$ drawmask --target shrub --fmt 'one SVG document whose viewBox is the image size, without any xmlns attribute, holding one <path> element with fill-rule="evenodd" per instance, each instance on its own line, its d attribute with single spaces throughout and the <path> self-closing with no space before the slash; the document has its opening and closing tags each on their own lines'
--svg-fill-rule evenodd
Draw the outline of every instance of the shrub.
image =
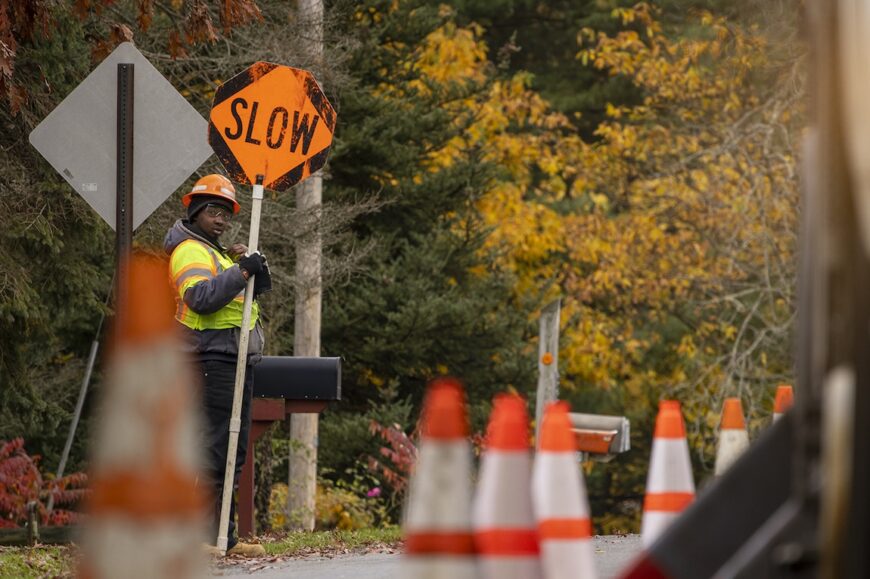
<svg viewBox="0 0 870 579">
<path fill-rule="evenodd" d="M 377 455 L 383 442 L 370 431 L 370 423 L 374 420 L 381 424 L 397 424 L 405 425 L 411 423 L 412 405 L 409 399 L 371 405 L 365 412 L 329 412 L 324 415 L 319 426 L 318 466 L 321 476 L 335 480 L 341 477 L 349 469 L 354 469 L 358 463 L 366 461 L 368 456 Z"/>
<path fill-rule="evenodd" d="M 327 479 L 319 479 L 315 501 L 315 529 L 320 530 L 352 530 L 390 525 L 379 487 L 366 488 L 365 478 L 354 477 L 351 483 L 341 480 L 337 483 Z M 286 509 L 288 486 L 282 482 L 272 486 L 270 506 L 270 522 L 273 529 L 286 528 L 289 524 Z"/>
<path fill-rule="evenodd" d="M 56 508 L 60 506 L 69 506 L 77 504 L 86 495 L 87 476 L 83 473 L 74 473 L 57 480 L 45 480 L 37 467 L 40 456 L 30 456 L 24 449 L 24 439 L 18 438 L 8 442 L 0 440 L 0 527 L 17 527 L 27 522 L 27 505 L 32 502 L 36 504 L 42 525 L 64 525 L 76 522 L 77 514 L 71 510 Z M 47 510 L 48 499 L 53 494 L 55 507 L 50 515 Z"/>
</svg>

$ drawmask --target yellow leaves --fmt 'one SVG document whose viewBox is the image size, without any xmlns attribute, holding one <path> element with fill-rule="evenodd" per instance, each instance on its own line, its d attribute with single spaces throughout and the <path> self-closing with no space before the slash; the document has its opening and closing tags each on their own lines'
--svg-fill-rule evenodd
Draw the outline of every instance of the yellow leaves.
<svg viewBox="0 0 870 579">
<path fill-rule="evenodd" d="M 606 105 L 606 115 L 611 118 L 618 119 L 622 117 L 623 111 L 622 107 L 616 107 L 608 102 Z"/>
<path fill-rule="evenodd" d="M 706 377 L 699 390 L 715 390 L 729 371 L 723 361 L 744 345 L 754 328 L 744 325 L 744 317 L 753 315 L 744 302 L 755 298 L 756 284 L 780 283 L 775 297 L 763 301 L 762 323 L 788 326 L 791 302 L 778 297 L 791 287 L 788 272 L 793 267 L 797 196 L 793 156 L 776 135 L 801 111 L 789 104 L 767 105 L 754 75 L 764 64 L 764 38 L 709 13 L 700 14 L 698 34 L 675 41 L 664 35 L 649 12 L 619 9 L 613 15 L 638 30 L 641 17 L 653 32 L 622 31 L 610 37 L 585 28 L 578 37 L 580 62 L 625 77 L 644 93 L 640 106 L 606 106 L 606 119 L 596 128 L 596 145 L 575 147 L 564 163 L 579 175 L 574 198 L 589 200 L 580 212 L 565 216 L 565 248 L 571 268 L 564 273 L 565 306 L 579 322 L 565 329 L 566 345 L 560 354 L 570 375 L 580 383 L 605 387 L 618 383 L 635 396 L 649 388 L 682 387 L 702 375 Z M 769 348 L 760 348 L 750 356 L 755 368 L 777 367 Z"/>
<path fill-rule="evenodd" d="M 372 370 L 368 368 L 364 368 L 360 373 L 360 377 L 359 379 L 362 384 L 369 384 L 373 385 L 378 388 L 384 386 L 385 380 L 379 376 L 375 374 Z"/>
<path fill-rule="evenodd" d="M 487 64 L 486 57 L 486 46 L 479 38 L 482 33 L 481 27 L 474 24 L 467 27 L 458 27 L 453 21 L 449 21 L 428 35 L 422 45 L 418 50 L 413 63 L 408 63 L 421 71 L 425 79 L 442 84 L 456 83 L 460 85 L 465 85 L 471 82 L 481 82 L 485 80 Z M 424 81 L 414 81 L 414 87 L 425 92 L 429 90 Z"/>
<path fill-rule="evenodd" d="M 687 358 L 694 358 L 697 354 L 697 348 L 695 344 L 692 336 L 687 334 L 688 335 L 683 336 L 677 348 L 677 352 L 683 356 Z"/>
<path fill-rule="evenodd" d="M 697 169 L 690 172 L 691 179 L 694 183 L 695 188 L 700 191 L 704 192 L 709 190 L 709 181 L 706 172 Z"/>
</svg>

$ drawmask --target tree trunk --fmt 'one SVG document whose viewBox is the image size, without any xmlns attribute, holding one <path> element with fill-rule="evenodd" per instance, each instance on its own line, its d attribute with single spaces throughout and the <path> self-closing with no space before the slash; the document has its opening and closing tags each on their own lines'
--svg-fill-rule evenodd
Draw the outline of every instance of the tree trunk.
<svg viewBox="0 0 870 579">
<path fill-rule="evenodd" d="M 297 244 L 294 349 L 294 356 L 320 356 L 321 308 L 322 297 L 321 274 L 322 248 L 319 225 L 322 196 L 322 179 L 320 173 L 316 173 L 295 190 L 297 209 L 306 217 L 304 223 L 312 223 L 311 232 L 301 236 Z M 312 531 L 315 525 L 315 509 L 318 419 L 318 414 L 293 414 L 290 421 L 290 446 L 288 488 L 288 516 L 291 528 Z M 312 61 L 319 62 L 323 49 L 323 0 L 299 0 L 299 21 L 304 27 L 309 38 Z"/>
</svg>

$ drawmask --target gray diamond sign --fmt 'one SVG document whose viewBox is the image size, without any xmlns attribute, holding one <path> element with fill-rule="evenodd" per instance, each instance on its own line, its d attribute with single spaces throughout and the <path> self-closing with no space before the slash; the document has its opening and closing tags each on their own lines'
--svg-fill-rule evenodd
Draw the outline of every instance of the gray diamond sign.
<svg viewBox="0 0 870 579">
<path fill-rule="evenodd" d="M 117 144 L 117 108 L 118 64 L 131 64 L 135 66 L 133 121 L 133 229 L 137 227 L 213 153 L 207 139 L 207 123 L 202 117 L 155 67 L 130 43 L 122 43 L 79 84 L 30 134 L 29 141 L 112 228 L 116 228 Z"/>
</svg>

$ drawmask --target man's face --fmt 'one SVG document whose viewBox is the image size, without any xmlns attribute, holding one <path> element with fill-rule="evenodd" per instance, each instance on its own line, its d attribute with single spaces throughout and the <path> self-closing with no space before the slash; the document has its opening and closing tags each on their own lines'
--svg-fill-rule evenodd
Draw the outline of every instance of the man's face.
<svg viewBox="0 0 870 579">
<path fill-rule="evenodd" d="M 208 235 L 217 239 L 222 235 L 231 220 L 233 215 L 231 210 L 220 204 L 215 204 L 209 203 L 206 207 L 199 211 L 195 217 L 195 223 Z"/>
</svg>

